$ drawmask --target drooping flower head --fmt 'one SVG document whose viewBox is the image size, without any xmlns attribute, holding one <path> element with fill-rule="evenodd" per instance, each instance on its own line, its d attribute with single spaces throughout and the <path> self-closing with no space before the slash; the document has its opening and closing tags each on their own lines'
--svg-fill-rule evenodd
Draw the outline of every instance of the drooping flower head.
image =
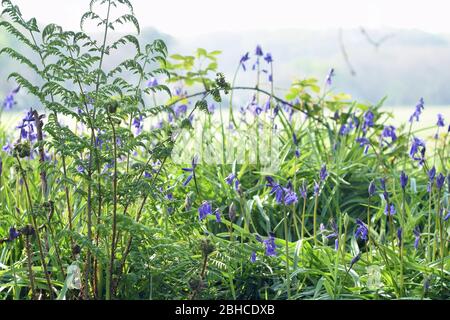
<svg viewBox="0 0 450 320">
<path fill-rule="evenodd" d="M 409 155 L 413 160 L 418 161 L 420 166 L 424 165 L 425 160 L 425 156 L 426 146 L 424 141 L 416 137 L 413 137 L 413 139 Z"/>
<path fill-rule="evenodd" d="M 314 183 L 313 192 L 314 190 L 314 196 L 318 196 L 320 191 L 320 187 L 318 183 L 315 180 Z"/>
<path fill-rule="evenodd" d="M 299 189 L 300 194 L 303 199 L 306 200 L 307 198 L 307 186 L 304 180 L 302 183 L 302 185 Z"/>
<path fill-rule="evenodd" d="M 199 215 L 199 219 L 202 220 L 205 218 L 206 218 L 207 215 L 212 214 L 212 207 L 209 201 L 203 201 L 203 202 L 198 209 Z"/>
<path fill-rule="evenodd" d="M 319 176 L 321 182 L 325 181 L 328 176 L 328 172 L 325 164 L 323 165 L 322 165 Z"/>
<path fill-rule="evenodd" d="M 406 175 L 404 171 L 402 171 L 400 177 L 400 183 L 403 190 L 405 190 L 405 188 L 407 184 L 408 180 L 408 176 Z"/>
<path fill-rule="evenodd" d="M 270 53 L 266 53 L 265 57 L 264 58 L 265 61 L 270 64 L 271 63 L 273 62 L 272 55 Z"/>
<path fill-rule="evenodd" d="M 369 184 L 368 190 L 369 196 L 370 197 L 374 196 L 376 191 L 376 187 L 374 181 L 372 180 Z"/>
<path fill-rule="evenodd" d="M 397 235 L 399 246 L 401 246 L 402 242 L 402 237 L 403 231 L 401 227 L 400 226 L 397 230 Z"/>
<path fill-rule="evenodd" d="M 273 233 L 270 233 L 268 239 L 262 240 L 258 235 L 257 240 L 263 243 L 265 247 L 265 254 L 268 256 L 275 256 L 277 255 L 276 251 L 276 247 L 275 240 Z"/>
<path fill-rule="evenodd" d="M 11 227 L 9 230 L 9 235 L 8 239 L 9 241 L 13 241 L 19 237 L 20 235 L 20 233 L 15 229 L 17 228 Z"/>
<path fill-rule="evenodd" d="M 422 111 L 424 108 L 424 100 L 425 99 L 421 98 L 420 99 L 417 105 L 416 105 L 414 113 L 411 116 L 409 120 L 409 121 L 411 124 L 414 120 L 415 119 L 418 123 L 419 119 L 420 114 L 421 116 Z"/>
<path fill-rule="evenodd" d="M 368 128 L 370 128 L 374 126 L 374 116 L 373 112 L 369 110 L 364 115 L 364 121 L 363 126 L 362 128 L 363 132 L 367 132 Z"/>
<path fill-rule="evenodd" d="M 284 196 L 284 204 L 287 206 L 297 203 L 298 201 L 297 195 L 293 189 L 292 184 L 290 181 L 289 182 L 286 188 L 284 188 L 285 195 Z"/>
<path fill-rule="evenodd" d="M 253 264 L 254 263 L 256 262 L 256 252 L 253 251 L 251 255 L 250 260 Z"/>
<path fill-rule="evenodd" d="M 255 48 L 255 52 L 256 56 L 261 57 L 264 55 L 262 49 L 260 45 L 257 45 L 256 50 Z"/>
<path fill-rule="evenodd" d="M 442 114 L 438 114 L 437 117 L 438 117 L 437 124 L 438 127 L 443 127 L 445 126 L 445 122 Z"/>
<path fill-rule="evenodd" d="M 392 216 L 396 214 L 396 210 L 394 204 L 388 205 L 390 204 L 386 203 L 385 210 L 384 209 L 384 214 L 388 216 Z"/>
<path fill-rule="evenodd" d="M 368 138 L 364 137 L 357 137 L 355 141 L 359 144 L 361 148 L 364 148 L 364 154 L 367 154 L 370 146 L 370 142 Z"/>
<path fill-rule="evenodd" d="M 437 176 L 436 181 L 436 185 L 439 191 L 440 190 L 441 190 L 445 182 L 445 176 L 441 173 Z"/>
<path fill-rule="evenodd" d="M 355 233 L 355 237 L 358 238 L 359 238 L 365 241 L 368 239 L 368 229 L 361 219 L 356 219 L 357 227 Z"/>
<path fill-rule="evenodd" d="M 153 77 L 149 79 L 147 83 L 147 87 L 149 87 L 149 88 L 158 86 L 158 82 L 156 78 Z"/>
<path fill-rule="evenodd" d="M 332 67 L 327 75 L 326 80 L 326 84 L 329 86 L 333 85 L 332 84 L 332 78 L 334 77 L 335 73 L 334 67 L 333 69 Z"/>
<path fill-rule="evenodd" d="M 272 177 L 268 176 L 266 178 L 267 183 L 266 186 L 267 186 L 273 189 L 271 189 L 270 194 L 275 194 L 276 203 L 281 204 L 283 200 L 283 189 L 280 184 L 276 183 Z"/>
<path fill-rule="evenodd" d="M 3 102 L 3 108 L 7 110 L 9 110 L 13 108 L 13 107 L 16 103 L 15 99 L 15 95 L 19 92 L 20 88 L 20 86 L 10 92 L 6 97 Z"/>
<path fill-rule="evenodd" d="M 240 64 L 242 67 L 244 71 L 246 71 L 246 67 L 245 62 L 249 60 L 250 59 L 249 54 L 249 52 L 246 53 L 242 56 L 240 60 Z"/>
<path fill-rule="evenodd" d="M 195 174 L 195 170 L 197 165 L 198 157 L 196 156 L 194 156 L 191 162 L 191 167 L 189 168 L 182 168 L 182 170 L 186 172 L 190 172 L 191 173 L 188 177 L 183 184 L 183 186 L 187 186 L 187 184 L 191 181 Z"/>
</svg>

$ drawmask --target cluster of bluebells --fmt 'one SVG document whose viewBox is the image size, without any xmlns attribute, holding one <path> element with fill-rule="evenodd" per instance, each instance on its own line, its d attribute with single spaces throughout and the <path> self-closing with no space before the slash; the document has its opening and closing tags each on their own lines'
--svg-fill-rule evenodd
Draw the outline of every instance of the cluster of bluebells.
<svg viewBox="0 0 450 320">
<path fill-rule="evenodd" d="M 226 183 L 231 186 L 234 186 L 234 189 L 237 191 L 240 183 L 237 177 L 234 173 L 230 173 L 225 179 Z"/>
<path fill-rule="evenodd" d="M 260 61 L 262 58 L 266 62 L 269 67 L 272 67 L 273 61 L 272 55 L 269 53 L 264 54 L 264 53 L 261 46 L 257 44 L 255 51 L 256 60 L 252 66 L 252 70 L 256 70 L 256 68 L 260 66 Z M 241 57 L 239 64 L 242 68 L 244 72 L 247 70 L 246 62 L 250 60 L 250 54 L 251 53 L 247 52 Z M 268 74 L 268 80 L 269 82 L 273 82 L 273 75 L 270 70 L 265 69 L 261 69 L 262 72 Z"/>
<path fill-rule="evenodd" d="M 275 199 L 278 204 L 284 203 L 286 206 L 294 204 L 298 202 L 298 200 L 297 195 L 293 189 L 292 183 L 289 181 L 285 188 L 284 187 L 277 183 L 275 181 L 272 177 L 268 176 L 266 177 L 267 183 L 266 187 L 267 186 L 271 188 L 270 194 L 274 194 L 275 195 Z"/>
<path fill-rule="evenodd" d="M 277 255 L 276 250 L 275 238 L 273 233 L 269 233 L 269 234 L 268 238 L 264 240 L 258 235 L 256 237 L 257 241 L 262 242 L 265 247 L 265 254 L 268 256 L 275 256 Z M 255 254 L 255 258 L 256 260 L 256 256 Z"/>
<path fill-rule="evenodd" d="M 219 208 L 218 208 L 213 212 L 211 203 L 210 202 L 205 200 L 205 202 L 204 200 L 198 209 L 199 217 L 199 219 L 200 221 L 204 219 L 209 215 L 213 215 L 214 214 L 216 218 L 216 220 L 219 224 L 221 221 L 221 217 Z"/>
<path fill-rule="evenodd" d="M 363 222 L 362 220 L 358 219 L 356 219 L 357 229 L 356 227 L 355 236 L 356 238 L 360 238 L 362 240 L 367 241 L 368 239 L 368 235 L 369 231 L 367 227 Z"/>
</svg>

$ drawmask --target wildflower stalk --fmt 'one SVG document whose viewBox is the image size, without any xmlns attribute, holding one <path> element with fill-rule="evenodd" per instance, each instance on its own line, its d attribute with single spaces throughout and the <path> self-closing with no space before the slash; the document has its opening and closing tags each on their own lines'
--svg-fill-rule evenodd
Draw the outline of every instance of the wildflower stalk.
<svg viewBox="0 0 450 320">
<path fill-rule="evenodd" d="M 108 112 L 108 117 L 110 122 L 113 135 L 113 159 L 114 163 L 113 180 L 113 193 L 112 197 L 113 201 L 112 229 L 112 236 L 110 256 L 109 270 L 108 274 L 106 292 L 106 299 L 110 300 L 113 294 L 113 286 L 111 285 L 113 280 L 114 265 L 115 257 L 116 236 L 117 222 L 117 174 L 118 176 L 117 167 L 117 144 L 116 131 L 113 120 Z"/>
<path fill-rule="evenodd" d="M 43 167 L 43 166 L 45 162 L 45 155 L 43 145 L 43 135 L 42 126 L 43 124 L 39 115 L 37 111 L 33 110 L 32 112 L 36 128 L 37 138 L 39 145 L 38 149 L 39 153 L 39 160 L 40 164 L 42 167 L 40 172 L 41 182 L 42 194 L 44 199 L 47 200 L 48 192 L 48 185 L 46 175 L 46 173 Z"/>
<path fill-rule="evenodd" d="M 19 169 L 21 173 L 25 188 L 31 217 L 32 224 L 35 231 L 36 238 L 38 246 L 40 259 L 42 264 L 43 270 L 49 291 L 49 295 L 52 300 L 53 298 L 53 292 L 50 278 L 45 260 L 43 246 L 40 238 L 39 231 L 35 216 L 33 212 L 33 204 L 28 184 L 25 173 L 18 155 L 15 155 L 18 165 Z"/>
<path fill-rule="evenodd" d="M 302 215 L 302 224 L 301 235 L 301 239 L 304 240 L 305 226 L 305 221 L 306 209 L 306 205 L 307 199 L 305 198 L 303 198 L 303 202 Z"/>
<path fill-rule="evenodd" d="M 32 298 L 33 300 L 37 299 L 37 296 L 35 287 L 35 283 L 34 274 L 32 268 L 33 264 L 32 259 L 32 254 L 30 240 L 30 235 L 26 234 L 25 239 L 25 245 L 27 257 L 27 264 L 29 280 L 32 294 Z"/>
<path fill-rule="evenodd" d="M 314 208 L 313 215 L 313 233 L 314 245 L 317 246 L 317 240 L 316 235 L 317 225 L 316 227 L 317 221 L 317 216 L 318 198 L 318 192 L 315 196 Z"/>
<path fill-rule="evenodd" d="M 371 230 L 371 226 L 370 221 L 371 223 L 370 214 L 371 198 L 370 194 L 368 198 L 367 219 L 367 227 L 368 231 L 367 233 L 368 237 L 367 244 L 367 253 L 368 261 L 371 262 L 371 235 L 370 237 Z"/>
<path fill-rule="evenodd" d="M 433 190 L 432 186 L 430 186 L 429 199 L 428 217 L 427 228 L 428 237 L 427 246 L 428 250 L 427 254 L 428 262 L 431 262 L 433 259 L 433 254 L 434 248 L 433 250 L 434 245 L 434 243 L 432 247 L 431 236 L 431 228 L 432 204 L 432 198 Z"/>
<path fill-rule="evenodd" d="M 284 208 L 284 225 L 285 241 L 285 245 L 286 265 L 286 281 L 287 293 L 288 301 L 291 297 L 290 282 L 289 259 L 289 236 L 288 215 L 288 210 Z"/>
</svg>

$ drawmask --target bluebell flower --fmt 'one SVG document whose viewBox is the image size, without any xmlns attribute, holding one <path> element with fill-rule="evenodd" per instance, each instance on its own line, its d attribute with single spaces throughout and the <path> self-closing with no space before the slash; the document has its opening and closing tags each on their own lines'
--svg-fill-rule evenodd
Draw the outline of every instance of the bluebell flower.
<svg viewBox="0 0 450 320">
<path fill-rule="evenodd" d="M 20 86 L 10 92 L 7 96 L 3 102 L 3 108 L 7 110 L 9 110 L 13 108 L 13 107 L 16 103 L 15 99 L 15 95 L 19 92 L 20 88 Z"/>
<path fill-rule="evenodd" d="M 206 218 L 207 215 L 212 214 L 212 207 L 209 201 L 204 201 L 203 202 L 199 208 L 198 209 L 199 215 L 199 219 L 202 220 L 205 218 Z"/>
<path fill-rule="evenodd" d="M 240 60 L 240 64 L 242 67 L 245 72 L 246 70 L 245 62 L 249 60 L 250 59 L 249 54 L 249 52 L 246 53 L 246 54 L 242 56 Z"/>
<path fill-rule="evenodd" d="M 77 166 L 77 171 L 80 173 L 84 173 L 85 170 L 83 166 L 82 165 L 78 165 L 80 166 Z"/>
<path fill-rule="evenodd" d="M 362 254 L 361 253 L 360 251 L 356 256 L 352 258 L 350 265 L 349 269 L 350 267 L 350 270 L 353 266 L 354 265 L 360 260 Z"/>
<path fill-rule="evenodd" d="M 370 142 L 368 138 L 364 137 L 360 137 L 356 139 L 356 142 L 360 144 L 360 147 L 364 147 L 364 154 L 367 154 L 370 146 Z"/>
<path fill-rule="evenodd" d="M 135 136 L 137 136 L 142 132 L 143 128 L 143 117 L 142 115 L 138 118 L 134 118 L 132 124 L 135 129 Z"/>
<path fill-rule="evenodd" d="M 386 179 L 384 178 L 380 178 L 379 181 L 380 181 L 381 189 L 384 191 L 386 191 Z"/>
<path fill-rule="evenodd" d="M 356 231 L 355 232 L 355 237 L 367 241 L 368 237 L 368 229 L 361 219 L 356 219 L 357 227 Z"/>
<path fill-rule="evenodd" d="M 424 164 L 425 160 L 424 155 L 425 157 L 426 146 L 424 141 L 416 137 L 413 137 L 413 139 L 409 155 L 413 160 L 419 161 L 419 165 L 421 166 Z M 417 154 L 420 152 L 420 155 Z"/>
<path fill-rule="evenodd" d="M 326 84 L 329 86 L 333 85 L 332 84 L 332 78 L 334 77 L 335 73 L 334 67 L 333 69 L 332 67 L 327 75 L 326 80 Z"/>
<path fill-rule="evenodd" d="M 158 82 L 156 78 L 153 77 L 149 79 L 147 83 L 147 87 L 154 87 L 158 86 Z"/>
<path fill-rule="evenodd" d="M 144 177 L 147 178 L 151 178 L 152 176 L 149 172 L 145 171 L 144 173 Z"/>
<path fill-rule="evenodd" d="M 402 171 L 400 175 L 400 183 L 403 190 L 405 190 L 405 188 L 407 184 L 408 180 L 408 176 L 406 175 L 404 171 Z"/>
<path fill-rule="evenodd" d="M 328 176 L 328 172 L 325 164 L 323 165 L 322 165 L 319 176 L 321 182 L 325 181 Z"/>
<path fill-rule="evenodd" d="M 420 116 L 422 111 L 424 108 L 424 102 L 423 98 L 420 98 L 420 99 L 417 105 L 416 105 L 414 113 L 411 116 L 409 120 L 410 124 L 411 123 L 416 119 L 417 123 L 419 120 L 419 116 Z"/>
<path fill-rule="evenodd" d="M 270 194 L 275 194 L 276 203 L 281 204 L 283 200 L 284 191 L 283 188 L 279 184 L 275 182 L 273 178 L 269 176 L 266 177 L 267 182 L 268 182 L 266 186 L 271 187 L 272 189 L 270 192 Z"/>
<path fill-rule="evenodd" d="M 298 202 L 298 199 L 296 194 L 293 190 L 289 189 L 287 189 L 286 192 L 284 199 L 284 204 L 287 206 L 294 204 Z"/>
<path fill-rule="evenodd" d="M 419 247 L 421 234 L 419 226 L 416 226 L 413 231 L 414 236 L 415 236 L 414 247 L 417 251 L 418 247 Z"/>
<path fill-rule="evenodd" d="M 450 218 L 450 210 L 449 210 L 446 216 L 443 218 L 444 222 L 448 221 Z"/>
<path fill-rule="evenodd" d="M 299 189 L 299 192 L 303 199 L 306 200 L 307 198 L 307 185 L 305 184 L 305 180 L 304 182 L 303 180 L 302 185 Z"/>
<path fill-rule="evenodd" d="M 20 235 L 20 233 L 15 229 L 17 228 L 11 227 L 9 230 L 9 235 L 8 239 L 9 241 L 13 241 L 19 237 Z"/>
<path fill-rule="evenodd" d="M 433 182 L 436 174 L 436 169 L 434 165 L 428 172 L 429 181 L 432 182 Z"/>
<path fill-rule="evenodd" d="M 216 222 L 219 223 L 221 222 L 221 217 L 219 208 L 217 208 L 214 212 L 216 218 Z"/>
<path fill-rule="evenodd" d="M 385 208 L 384 213 L 385 215 L 390 216 L 388 215 L 392 216 L 396 214 L 396 210 L 394 204 L 389 205 L 387 202 Z"/>
<path fill-rule="evenodd" d="M 257 56 L 261 56 L 262 57 L 264 55 L 262 49 L 260 45 L 257 45 L 256 50 L 255 48 L 255 53 Z"/>
<path fill-rule="evenodd" d="M 390 125 L 388 126 L 384 126 L 384 128 L 381 135 L 381 138 L 382 142 L 384 137 L 386 139 L 389 138 L 391 139 L 391 143 L 395 142 L 397 140 L 396 129 L 394 126 Z"/>
<path fill-rule="evenodd" d="M 265 61 L 270 64 L 271 63 L 273 62 L 272 55 L 270 53 L 266 53 L 265 57 L 264 58 Z"/>
<path fill-rule="evenodd" d="M 5 153 L 11 154 L 13 149 L 13 147 L 10 142 L 8 142 L 3 146 L 2 147 L 2 151 L 7 152 Z"/>
<path fill-rule="evenodd" d="M 231 173 L 225 178 L 226 183 L 231 186 L 234 185 L 234 187 L 237 191 L 239 184 L 239 182 L 235 174 Z"/>
<path fill-rule="evenodd" d="M 436 185 L 439 190 L 441 190 L 445 182 L 445 176 L 441 173 L 437 176 L 436 181 Z"/>
<path fill-rule="evenodd" d="M 438 117 L 437 126 L 439 127 L 443 127 L 445 126 L 445 122 L 442 114 L 438 114 L 437 117 Z"/>
<path fill-rule="evenodd" d="M 250 259 L 251 262 L 254 263 L 256 262 L 256 252 L 252 252 Z"/>
<path fill-rule="evenodd" d="M 195 170 L 197 165 L 197 160 L 198 160 L 197 156 L 194 156 L 191 162 L 191 167 L 189 168 L 182 168 L 183 171 L 187 172 L 191 172 L 191 173 L 188 177 L 183 184 L 183 186 L 187 186 L 187 184 L 191 181 L 195 174 Z"/>
<path fill-rule="evenodd" d="M 320 187 L 318 183 L 315 181 L 314 180 L 313 192 L 314 190 L 314 195 L 317 196 L 318 196 L 320 191 Z"/>
<path fill-rule="evenodd" d="M 270 232 L 268 239 L 264 240 L 263 243 L 265 247 L 265 254 L 268 256 L 275 256 L 277 255 L 276 251 L 276 247 L 274 235 L 271 233 Z"/>
<path fill-rule="evenodd" d="M 374 181 L 372 180 L 369 184 L 368 190 L 369 196 L 370 197 L 374 196 L 376 191 L 376 187 Z"/>
<path fill-rule="evenodd" d="M 175 115 L 176 118 L 180 118 L 179 117 L 187 112 L 187 105 L 183 104 L 183 105 L 174 106 L 173 108 Z"/>
<path fill-rule="evenodd" d="M 364 114 L 364 118 L 363 129 L 362 127 L 363 132 L 367 132 L 367 129 L 373 127 L 374 125 L 374 116 L 373 112 L 369 110 Z"/>
</svg>

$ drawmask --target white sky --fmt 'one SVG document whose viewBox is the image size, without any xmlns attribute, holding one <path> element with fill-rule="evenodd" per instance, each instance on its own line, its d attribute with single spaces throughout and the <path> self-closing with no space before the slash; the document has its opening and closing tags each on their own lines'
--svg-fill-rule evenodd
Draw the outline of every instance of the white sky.
<svg viewBox="0 0 450 320">
<path fill-rule="evenodd" d="M 195 35 L 219 31 L 271 30 L 287 28 L 296 28 L 317 29 L 343 27 L 348 28 L 363 26 L 369 28 L 387 27 L 400 28 L 413 28 L 431 32 L 450 33 L 450 0 L 444 0 L 161 0 L 157 1 L 147 0 L 131 0 L 142 28 L 148 26 L 152 26 L 163 32 L 176 36 Z M 90 0 L 12 0 L 21 7 L 21 11 L 28 17 L 36 16 L 41 23 L 54 22 L 70 29 L 78 28 L 80 15 L 87 10 Z"/>
</svg>

